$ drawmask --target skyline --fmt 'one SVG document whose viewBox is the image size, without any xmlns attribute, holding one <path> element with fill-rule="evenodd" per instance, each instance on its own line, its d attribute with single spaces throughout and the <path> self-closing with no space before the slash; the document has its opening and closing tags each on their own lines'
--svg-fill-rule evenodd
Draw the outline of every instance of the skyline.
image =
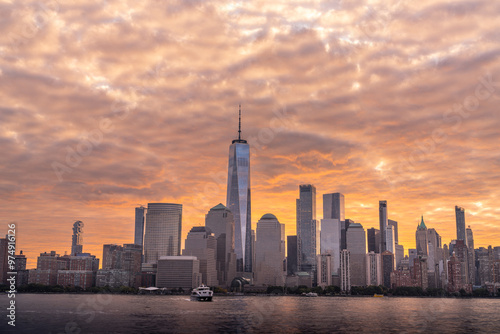
<svg viewBox="0 0 500 334">
<path fill-rule="evenodd" d="M 0 231 L 6 231 L 8 223 L 17 222 L 18 249 L 28 256 L 28 266 L 34 266 L 39 253 L 54 250 L 62 254 L 71 250 L 72 224 L 79 219 L 85 224 L 83 250 L 101 257 L 103 244 L 134 242 L 134 209 L 141 204 L 168 202 L 183 204 L 182 248 L 190 227 L 203 225 L 206 212 L 226 199 L 228 143 L 236 137 L 238 104 L 242 103 L 243 117 L 242 137 L 249 141 L 252 170 L 252 229 L 263 214 L 273 213 L 284 226 L 286 235 L 295 235 L 295 202 L 300 184 L 314 184 L 318 195 L 337 192 L 345 195 L 345 217 L 368 228 L 379 226 L 378 201 L 388 200 L 388 218 L 398 222 L 399 242 L 407 249 L 415 247 L 415 231 L 423 214 L 427 226 L 436 229 L 446 243 L 456 238 L 455 206 L 465 207 L 465 227 L 472 226 L 475 248 L 500 244 L 500 166 L 498 100 L 500 93 L 500 53 L 498 39 L 500 4 L 483 1 L 469 3 L 374 1 L 368 6 L 340 1 L 288 3 L 195 2 L 163 4 L 152 1 L 130 5 L 113 1 L 94 3 L 75 1 L 70 5 L 53 1 L 42 10 L 34 3 L 1 3 L 0 24 L 6 33 L 0 36 L 0 139 L 4 151 L 0 159 L 0 205 L 4 210 Z M 30 31 L 26 25 L 38 16 L 37 28 Z M 317 213 L 322 211 L 322 198 L 317 196 Z"/>
</svg>

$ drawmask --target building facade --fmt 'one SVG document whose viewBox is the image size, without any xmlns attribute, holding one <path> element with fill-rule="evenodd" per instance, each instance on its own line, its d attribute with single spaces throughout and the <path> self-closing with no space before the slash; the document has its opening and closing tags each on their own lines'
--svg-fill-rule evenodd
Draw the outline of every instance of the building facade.
<svg viewBox="0 0 500 334">
<path fill-rule="evenodd" d="M 199 260 L 194 256 L 162 256 L 158 261 L 156 280 L 156 287 L 161 288 L 176 289 L 180 288 L 188 291 L 201 285 L 202 281 L 202 276 L 199 270 Z"/>
<path fill-rule="evenodd" d="M 364 286 L 366 283 L 366 236 L 365 231 L 362 225 L 358 223 L 352 223 L 349 227 L 346 234 L 347 240 L 347 249 L 350 254 L 350 262 L 351 284 L 353 286 Z"/>
<path fill-rule="evenodd" d="M 312 273 L 315 271 L 316 263 L 317 245 L 319 234 L 319 230 L 316 218 L 316 190 L 315 185 L 299 185 L 300 198 L 296 200 L 297 222 L 298 254 L 298 264 L 301 271 Z"/>
<path fill-rule="evenodd" d="M 457 239 L 458 240 L 466 240 L 465 218 L 465 209 L 461 207 L 457 206 L 455 206 L 456 223 Z"/>
<path fill-rule="evenodd" d="M 71 256 L 75 256 L 82 253 L 83 251 L 83 231 L 84 223 L 81 221 L 76 221 L 73 225 L 72 245 L 71 250 Z"/>
<path fill-rule="evenodd" d="M 217 241 L 211 230 L 203 226 L 193 227 L 188 234 L 185 243 L 185 248 L 181 254 L 185 256 L 195 256 L 199 261 L 199 270 L 202 276 L 202 283 L 208 286 L 218 286 L 219 284 L 217 277 L 216 263 L 217 257 Z"/>
</svg>

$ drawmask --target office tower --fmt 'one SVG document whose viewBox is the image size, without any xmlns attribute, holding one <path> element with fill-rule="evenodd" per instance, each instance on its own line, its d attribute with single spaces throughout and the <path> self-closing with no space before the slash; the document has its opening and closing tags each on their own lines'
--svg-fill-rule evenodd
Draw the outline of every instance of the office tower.
<svg viewBox="0 0 500 334">
<path fill-rule="evenodd" d="M 156 263 L 161 256 L 175 256 L 180 255 L 182 220 L 182 204 L 160 203 L 149 203 L 146 216 L 146 223 L 144 243 L 144 253 L 145 263 Z"/>
<path fill-rule="evenodd" d="M 84 223 L 81 221 L 76 221 L 73 225 L 72 246 L 71 251 L 71 255 L 75 256 L 82 253 L 83 243 L 83 231 Z"/>
<path fill-rule="evenodd" d="M 383 200 L 382 200 L 380 201 L 379 202 L 379 221 L 381 237 L 381 244 L 380 251 L 381 253 L 387 250 L 386 241 L 386 228 L 388 225 L 387 201 Z"/>
<path fill-rule="evenodd" d="M 329 194 L 323 194 L 323 219 L 337 219 L 341 221 L 345 221 L 345 204 L 344 195 L 340 193 L 333 193 Z"/>
<path fill-rule="evenodd" d="M 257 225 L 256 236 L 255 259 L 255 281 L 260 285 L 269 285 L 280 286 L 284 285 L 286 273 L 283 266 L 285 259 L 285 225 L 280 223 L 276 217 L 269 213 L 262 216 Z"/>
<path fill-rule="evenodd" d="M 158 260 L 156 279 L 156 287 L 160 288 L 175 289 L 181 289 L 188 292 L 191 288 L 196 288 L 202 284 L 202 275 L 199 270 L 200 262 L 195 256 L 161 256 Z"/>
<path fill-rule="evenodd" d="M 233 140 L 229 150 L 228 174 L 227 195 L 227 206 L 234 216 L 235 224 L 235 249 L 237 265 L 237 272 L 252 272 L 252 252 L 251 229 L 251 189 L 250 166 L 250 148 L 246 140 L 241 139 L 241 106 L 239 113 L 239 124 L 238 139 Z"/>
<path fill-rule="evenodd" d="M 332 285 L 332 256 L 329 254 L 321 254 L 317 256 L 317 285 L 323 287 Z"/>
<path fill-rule="evenodd" d="M 369 228 L 371 229 L 367 229 L 367 240 L 368 252 L 380 253 L 380 232 L 379 230 L 374 228 Z"/>
<path fill-rule="evenodd" d="M 428 268 L 427 261 L 427 256 L 423 255 L 420 255 L 413 259 L 413 279 L 415 283 L 416 286 L 420 287 L 425 291 L 428 287 L 428 273 L 427 266 Z"/>
<path fill-rule="evenodd" d="M 347 247 L 347 239 L 346 234 L 349 228 L 350 224 L 353 224 L 354 222 L 354 221 L 350 219 L 346 219 L 343 221 L 341 221 L 341 249 L 346 249 Z"/>
<path fill-rule="evenodd" d="M 417 250 L 415 249 L 409 249 L 408 252 L 409 262 L 410 266 L 413 266 L 414 260 L 416 257 L 417 259 Z"/>
<path fill-rule="evenodd" d="M 391 274 L 394 270 L 394 254 L 388 251 L 385 251 L 381 253 L 382 270 L 382 283 L 385 287 L 390 288 L 391 288 L 391 284 L 390 277 L 391 279 Z"/>
<path fill-rule="evenodd" d="M 341 247 L 340 249 L 341 239 L 341 221 L 337 219 L 321 219 L 320 247 L 320 254 L 327 254 L 331 255 L 332 267 L 332 271 L 333 275 L 338 276 L 340 267 L 340 255 Z"/>
<path fill-rule="evenodd" d="M 456 220 L 457 240 L 466 240 L 465 223 L 465 212 L 464 208 L 456 206 L 455 207 Z"/>
<path fill-rule="evenodd" d="M 296 274 L 294 273 L 298 271 L 297 262 L 297 255 L 298 257 L 297 248 L 297 236 L 287 236 L 287 275 L 291 275 Z"/>
<path fill-rule="evenodd" d="M 448 286 L 447 291 L 450 293 L 457 293 L 461 290 L 463 286 L 462 279 L 462 270 L 463 268 L 461 263 L 453 253 L 448 262 Z"/>
<path fill-rule="evenodd" d="M 404 255 L 404 246 L 402 245 L 396 245 L 395 248 L 395 255 L 396 269 L 399 268 L 399 267 L 405 256 Z"/>
<path fill-rule="evenodd" d="M 143 246 L 144 236 L 144 232 L 145 212 L 146 208 L 142 206 L 135 208 L 135 227 L 134 244 L 138 245 Z"/>
<path fill-rule="evenodd" d="M 466 231 L 466 244 L 468 248 L 468 261 L 469 265 L 468 267 L 469 271 L 468 276 L 469 274 L 469 281 L 471 284 L 475 284 L 476 269 L 475 262 L 475 255 L 474 244 L 473 233 L 469 225 Z"/>
<path fill-rule="evenodd" d="M 492 260 L 494 260 L 494 255 L 491 246 L 487 248 L 481 247 L 476 250 L 477 266 L 477 285 L 483 286 L 487 284 L 485 283 L 490 283 L 494 280 L 492 268 Z"/>
<path fill-rule="evenodd" d="M 472 283 L 469 280 L 469 276 L 468 249 L 465 243 L 465 240 L 460 239 L 462 240 L 457 240 L 455 245 L 454 248 L 453 253 L 461 264 L 461 281 L 464 286 L 465 286 Z"/>
<path fill-rule="evenodd" d="M 345 250 L 341 250 L 340 255 L 340 286 L 341 292 L 345 293 L 349 293 L 351 289 L 351 283 L 350 260 L 350 254 L 349 252 L 346 248 Z"/>
<path fill-rule="evenodd" d="M 395 242 L 395 238 L 394 227 L 390 225 L 386 226 L 386 237 L 385 235 L 386 250 L 387 250 L 394 254 L 395 252 L 395 247 L 396 243 Z"/>
<path fill-rule="evenodd" d="M 416 241 L 417 255 L 423 255 L 427 256 L 428 254 L 428 238 L 427 228 L 425 224 L 422 215 L 421 222 L 418 226 L 416 232 Z"/>
<path fill-rule="evenodd" d="M 299 185 L 300 197 L 296 202 L 297 206 L 297 226 L 298 248 L 298 264 L 301 271 L 307 272 L 311 273 L 315 271 L 317 247 L 317 235 L 319 230 L 317 225 L 316 216 L 316 189 L 314 185 Z"/>
<path fill-rule="evenodd" d="M 236 275 L 236 255 L 234 251 L 235 244 L 234 239 L 235 223 L 233 214 L 229 209 L 220 203 L 216 206 L 210 209 L 205 218 L 205 226 L 212 231 L 217 241 L 217 259 L 216 263 L 217 277 L 218 281 L 221 286 L 229 286 L 232 280 Z"/>
<path fill-rule="evenodd" d="M 202 283 L 208 286 L 218 286 L 219 284 L 217 278 L 216 262 L 217 240 L 211 231 L 204 226 L 200 226 L 196 227 L 193 227 L 188 234 L 185 243 L 185 248 L 181 254 L 185 256 L 196 256 L 199 261 L 199 270 L 202 276 Z"/>
<path fill-rule="evenodd" d="M 389 225 L 393 227 L 394 235 L 394 241 L 397 246 L 398 244 L 398 222 L 390 219 L 388 219 L 388 225 Z"/>
<path fill-rule="evenodd" d="M 378 286 L 382 284 L 381 265 L 381 258 L 380 254 L 370 251 L 366 256 L 366 285 L 371 286 L 369 285 Z"/>
<path fill-rule="evenodd" d="M 348 230 L 346 234 L 347 238 L 347 249 L 350 254 L 350 261 L 351 283 L 352 286 L 364 286 L 366 283 L 366 236 L 365 231 L 362 225 L 358 223 L 351 223 Z"/>
</svg>

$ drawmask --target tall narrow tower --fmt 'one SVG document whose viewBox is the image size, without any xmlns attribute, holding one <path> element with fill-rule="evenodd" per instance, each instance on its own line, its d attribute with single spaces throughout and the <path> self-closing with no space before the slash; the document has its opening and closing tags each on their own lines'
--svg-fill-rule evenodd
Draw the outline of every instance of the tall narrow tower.
<svg viewBox="0 0 500 334">
<path fill-rule="evenodd" d="M 250 150 L 247 141 L 241 138 L 241 105 L 239 111 L 239 122 L 238 139 L 233 140 L 229 150 L 228 174 L 227 197 L 227 206 L 234 216 L 235 224 L 235 250 L 236 256 L 237 272 L 252 272 L 252 253 L 251 230 L 251 197 L 250 174 Z"/>
<path fill-rule="evenodd" d="M 71 253 L 72 257 L 83 252 L 83 231 L 84 223 L 81 221 L 76 221 L 73 225 L 72 246 Z"/>
<path fill-rule="evenodd" d="M 383 200 L 379 200 L 379 214 L 380 236 L 381 242 L 380 251 L 381 253 L 387 250 L 387 237 L 386 232 L 388 224 L 387 202 L 387 201 Z"/>
<path fill-rule="evenodd" d="M 465 218 L 465 212 L 464 208 L 456 206 L 455 207 L 456 220 L 457 240 L 462 240 L 466 241 L 466 237 Z"/>
</svg>

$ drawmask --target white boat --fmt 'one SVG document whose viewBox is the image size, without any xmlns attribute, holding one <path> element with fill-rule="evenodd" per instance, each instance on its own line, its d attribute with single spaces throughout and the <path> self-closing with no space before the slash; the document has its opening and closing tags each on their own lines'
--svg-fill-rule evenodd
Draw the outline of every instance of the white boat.
<svg viewBox="0 0 500 334">
<path fill-rule="evenodd" d="M 307 297 L 318 297 L 318 294 L 313 292 L 310 292 L 305 295 Z"/>
<path fill-rule="evenodd" d="M 192 291 L 191 296 L 191 300 L 200 301 L 212 301 L 213 293 L 213 291 L 209 290 L 211 289 L 203 284 L 202 285 Z"/>
</svg>

